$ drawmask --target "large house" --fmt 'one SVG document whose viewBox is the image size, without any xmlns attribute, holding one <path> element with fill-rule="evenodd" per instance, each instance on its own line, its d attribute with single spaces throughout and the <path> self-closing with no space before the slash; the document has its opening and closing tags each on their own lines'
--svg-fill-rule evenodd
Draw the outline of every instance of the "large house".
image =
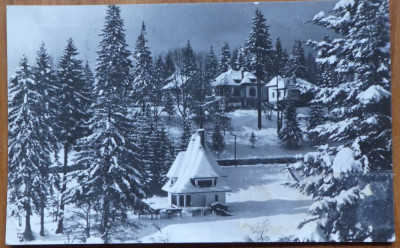
<svg viewBox="0 0 400 248">
<path fill-rule="evenodd" d="M 227 100 L 227 105 L 231 107 L 255 107 L 257 103 L 257 86 L 258 84 L 256 76 L 250 72 L 244 71 L 238 71 L 231 69 L 221 74 L 213 81 L 211 85 L 214 89 L 214 96 L 224 96 Z M 262 80 L 260 83 L 263 85 L 265 84 Z M 262 92 L 261 94 L 263 95 L 266 94 Z"/>
<path fill-rule="evenodd" d="M 192 135 L 186 151 L 179 152 L 175 160 L 167 174 L 168 180 L 166 184 L 161 188 L 168 193 L 168 197 L 169 205 L 173 207 L 198 207 L 209 206 L 215 202 L 226 203 L 226 192 L 232 191 L 225 181 L 226 174 L 220 167 L 213 156 L 205 145 L 204 130 L 200 129 L 196 134 Z"/>
</svg>

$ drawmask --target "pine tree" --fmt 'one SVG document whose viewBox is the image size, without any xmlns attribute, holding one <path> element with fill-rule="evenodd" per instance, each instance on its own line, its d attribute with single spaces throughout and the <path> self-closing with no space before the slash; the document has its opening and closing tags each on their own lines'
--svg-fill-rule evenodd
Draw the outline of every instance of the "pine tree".
<svg viewBox="0 0 400 248">
<path fill-rule="evenodd" d="M 280 130 L 279 134 L 279 138 L 282 145 L 289 148 L 298 148 L 303 142 L 303 135 L 301 129 L 299 128 L 299 124 L 297 121 L 297 117 L 296 108 L 289 102 L 286 107 L 284 111 L 284 125 L 282 129 Z"/>
<path fill-rule="evenodd" d="M 60 104 L 58 108 L 59 113 L 57 122 L 59 127 L 57 134 L 59 142 L 63 145 L 64 153 L 62 174 L 63 172 L 60 208 L 58 227 L 55 233 L 63 233 L 64 207 L 64 194 L 67 188 L 68 155 L 71 151 L 77 140 L 87 134 L 89 128 L 85 124 L 89 118 L 88 110 L 90 109 L 90 99 L 89 97 L 91 93 L 84 80 L 82 61 L 77 59 L 78 53 L 76 48 L 72 39 L 68 39 L 66 47 L 59 63 L 57 74 L 57 81 L 58 85 L 57 94 Z"/>
<path fill-rule="evenodd" d="M 57 130 L 57 125 L 55 124 L 58 117 L 56 89 L 54 72 L 51 68 L 50 56 L 48 55 L 47 50 L 43 41 L 37 53 L 36 63 L 33 69 L 36 86 L 40 95 L 44 97 L 40 101 L 40 106 L 38 106 L 41 111 L 42 122 L 44 123 L 53 130 Z M 40 236 L 44 236 L 44 211 L 47 204 L 47 197 L 45 196 L 41 198 L 40 209 L 40 225 L 41 227 L 40 232 Z M 58 154 L 58 147 L 57 138 L 53 134 L 53 132 L 47 134 L 50 139 L 49 142 L 51 143 L 54 154 Z M 49 181 L 58 182 L 59 178 L 58 174 L 55 173 L 54 175 L 49 175 Z M 49 183 L 51 193 L 53 184 Z"/>
<path fill-rule="evenodd" d="M 175 114 L 175 105 L 173 97 L 170 92 L 165 92 L 164 95 L 164 110 L 168 115 L 168 120 L 170 120 L 170 117 Z"/>
<path fill-rule="evenodd" d="M 318 86 L 329 87 L 335 87 L 337 83 L 337 74 L 335 70 L 337 62 L 337 59 L 333 45 L 332 40 L 329 36 L 325 36 L 323 40 L 319 42 L 317 41 L 309 41 L 306 43 L 314 49 L 318 51 L 316 58 L 317 68 L 317 72 L 319 75 L 315 78 L 315 82 Z"/>
<path fill-rule="evenodd" d="M 163 100 L 163 93 L 162 89 L 164 85 L 165 80 L 167 79 L 167 75 L 168 75 L 165 70 L 165 66 L 163 60 L 161 56 L 159 56 L 155 63 L 154 68 L 154 81 L 151 93 L 151 98 L 150 96 L 151 101 L 152 113 L 153 122 L 155 126 L 156 129 L 157 127 L 159 118 L 162 112 L 162 110 L 161 106 L 164 105 Z"/>
<path fill-rule="evenodd" d="M 225 146 L 224 136 L 222 134 L 220 129 L 220 125 L 217 121 L 214 126 L 214 129 L 212 135 L 212 141 L 213 147 L 216 151 L 218 155 L 218 158 L 222 150 Z"/>
<path fill-rule="evenodd" d="M 155 134 L 154 124 L 152 120 L 150 112 L 148 110 L 145 112 L 139 112 L 135 117 L 135 124 L 137 128 L 135 132 L 135 136 L 134 141 L 137 147 L 137 161 L 141 177 L 140 180 L 142 184 L 142 188 L 146 195 L 147 196 L 151 195 L 151 185 L 153 184 L 152 180 L 154 176 L 152 173 L 152 165 L 153 167 L 152 159 L 154 156 L 153 143 L 157 141 L 152 138 Z"/>
<path fill-rule="evenodd" d="M 325 123 L 314 128 L 318 133 L 319 137 L 326 138 L 332 145 L 321 147 L 319 152 L 306 155 L 302 163 L 297 164 L 296 169 L 303 172 L 302 180 L 294 185 L 313 197 L 316 201 L 309 210 L 309 216 L 301 226 L 314 221 L 323 234 L 322 238 L 327 241 L 349 241 L 360 242 L 368 239 L 374 242 L 386 242 L 394 237 L 392 177 L 392 166 L 390 68 L 388 1 L 374 0 L 356 0 L 354 1 L 339 1 L 327 17 L 320 14 L 313 19 L 316 24 L 338 32 L 342 37 L 329 41 L 324 38 L 319 47 L 333 47 L 326 58 L 319 53 L 316 61 L 320 64 L 335 62 L 339 80 L 334 87 L 323 86 L 317 91 L 315 102 L 326 106 L 333 105 L 329 119 Z"/>
<path fill-rule="evenodd" d="M 272 71 L 273 56 L 272 51 L 272 44 L 270 39 L 268 30 L 269 28 L 266 24 L 266 20 L 260 10 L 257 9 L 254 17 L 252 21 L 252 30 L 246 44 L 246 49 L 249 53 L 249 68 L 257 78 L 257 94 L 258 99 L 257 103 L 258 117 L 258 128 L 261 129 L 262 127 L 262 119 L 261 96 L 261 79 L 266 81 L 273 76 Z"/>
<path fill-rule="evenodd" d="M 46 199 L 50 191 L 50 186 L 48 169 L 51 164 L 52 146 L 50 142 L 52 140 L 50 127 L 46 125 L 45 118 L 42 107 L 42 102 L 45 96 L 41 95 L 42 89 L 35 81 L 33 69 L 28 63 L 28 59 L 24 56 L 21 60 L 15 76 L 10 79 L 9 86 L 9 139 L 8 143 L 9 165 L 9 200 L 15 207 L 17 211 L 15 214 L 20 215 L 20 213 L 25 212 L 25 229 L 23 235 L 25 241 L 32 241 L 34 237 L 31 229 L 30 218 L 35 209 L 44 211 Z"/>
<path fill-rule="evenodd" d="M 318 73 L 318 66 L 315 60 L 315 57 L 310 53 L 309 52 L 306 58 L 306 66 L 307 78 L 305 78 L 307 81 L 313 84 L 315 84 L 317 81 L 319 76 Z"/>
<path fill-rule="evenodd" d="M 232 68 L 231 65 L 231 55 L 229 45 L 227 42 L 224 42 L 224 44 L 221 49 L 221 53 L 219 61 L 219 73 L 223 73 L 227 71 Z"/>
<path fill-rule="evenodd" d="M 165 77 L 167 78 L 170 77 L 173 73 L 174 75 L 175 69 L 176 71 L 175 67 L 172 57 L 170 53 L 168 53 L 165 58 L 165 73 L 166 73 Z"/>
<path fill-rule="evenodd" d="M 206 84 L 205 87 L 206 95 L 211 95 L 211 83 L 218 75 L 218 62 L 213 50 L 213 48 L 211 45 L 209 52 L 208 57 L 206 58 L 204 70 L 205 76 L 204 76 Z"/>
<path fill-rule="evenodd" d="M 155 79 L 153 73 L 152 58 L 150 50 L 147 44 L 147 41 L 145 37 L 146 33 L 146 27 L 143 21 L 141 31 L 137 39 L 135 49 L 133 54 L 134 60 L 134 65 L 132 73 L 133 79 L 134 101 L 141 107 L 143 112 L 144 112 L 150 102 L 154 88 L 154 83 Z"/>
<path fill-rule="evenodd" d="M 292 53 L 289 59 L 289 67 L 288 76 L 295 76 L 299 78 L 306 79 L 307 79 L 306 62 L 304 51 L 301 41 L 297 40 L 296 39 L 293 46 Z"/>
<path fill-rule="evenodd" d="M 235 66 L 237 70 L 242 71 L 248 71 L 248 63 L 245 50 L 244 48 L 240 48 L 238 52 L 237 58 L 235 62 Z"/>
<path fill-rule="evenodd" d="M 250 143 L 252 148 L 254 148 L 254 146 L 257 140 L 256 139 L 256 135 L 255 137 L 254 131 L 252 131 L 250 136 L 249 141 Z"/>
<path fill-rule="evenodd" d="M 120 8 L 116 6 L 108 6 L 104 29 L 101 34 L 96 69 L 96 83 L 95 87 L 96 101 L 93 107 L 95 112 L 90 122 L 92 126 L 93 134 L 86 138 L 80 140 L 80 145 L 87 147 L 76 155 L 76 163 L 84 169 L 76 173 L 76 177 L 82 177 L 80 188 L 88 188 L 85 197 L 91 198 L 100 203 L 99 211 L 102 217 L 100 229 L 104 243 L 110 242 L 110 230 L 113 226 L 114 221 L 124 219 L 127 209 L 142 207 L 140 200 L 144 195 L 141 182 L 140 168 L 138 168 L 138 150 L 134 132 L 138 128 L 135 124 L 131 111 L 132 107 L 130 92 L 132 79 L 130 75 L 131 63 L 130 56 L 125 39 L 124 24 L 120 14 Z"/>
<path fill-rule="evenodd" d="M 190 124 L 185 120 L 183 120 L 183 130 L 180 141 L 180 150 L 182 151 L 186 150 L 187 147 L 191 136 Z"/>
<path fill-rule="evenodd" d="M 321 144 L 325 142 L 325 140 L 320 137 L 318 137 L 318 133 L 316 130 L 312 130 L 316 127 L 325 123 L 326 119 L 326 115 L 323 106 L 320 105 L 322 104 L 312 103 L 310 107 L 310 115 L 308 123 L 307 131 L 307 135 L 308 139 L 312 145 L 317 145 Z"/>
<path fill-rule="evenodd" d="M 287 60 L 285 53 L 285 52 L 282 47 L 282 45 L 280 41 L 280 38 L 277 38 L 275 45 L 274 58 L 274 68 L 273 75 L 277 75 L 284 76 L 285 74 L 285 69 L 287 66 L 288 61 Z"/>
<path fill-rule="evenodd" d="M 169 169 L 173 162 L 174 156 L 170 148 L 172 144 L 168 137 L 164 127 L 162 127 L 158 130 L 156 130 L 151 138 L 152 140 L 151 145 L 152 143 L 152 148 L 153 154 L 152 158 L 151 171 L 152 179 L 151 177 L 152 185 L 151 183 L 150 193 L 154 195 L 155 194 L 162 194 L 161 187 L 166 183 L 167 179 L 166 175 Z"/>
</svg>

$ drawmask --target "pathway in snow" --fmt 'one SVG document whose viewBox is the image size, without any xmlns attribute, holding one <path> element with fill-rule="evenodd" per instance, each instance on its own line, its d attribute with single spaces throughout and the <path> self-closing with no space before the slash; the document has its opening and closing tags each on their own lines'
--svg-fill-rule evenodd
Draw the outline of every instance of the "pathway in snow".
<svg viewBox="0 0 400 248">
<path fill-rule="evenodd" d="M 139 236 L 145 235 L 139 242 L 163 242 L 167 240 L 170 242 L 244 242 L 250 240 L 257 241 L 258 236 L 253 232 L 257 226 L 262 226 L 265 222 L 268 229 L 267 235 L 271 241 L 278 241 L 283 238 L 292 237 L 297 233 L 297 226 L 306 216 L 306 212 L 309 206 L 313 202 L 308 198 L 301 194 L 296 190 L 283 186 L 282 184 L 289 181 L 290 177 L 285 168 L 285 165 L 260 165 L 256 166 L 250 166 L 230 167 L 222 168 L 228 172 L 227 180 L 233 191 L 227 194 L 227 202 L 231 207 L 231 212 L 235 215 L 230 217 L 224 217 L 211 215 L 204 217 L 197 217 L 185 216 L 181 218 L 150 220 L 141 220 L 141 224 L 146 224 L 148 228 L 145 228 Z M 153 225 L 155 224 L 161 227 L 161 231 L 156 231 Z M 158 202 L 162 201 L 162 198 L 157 198 Z M 165 197 L 163 201 L 168 201 Z"/>
</svg>

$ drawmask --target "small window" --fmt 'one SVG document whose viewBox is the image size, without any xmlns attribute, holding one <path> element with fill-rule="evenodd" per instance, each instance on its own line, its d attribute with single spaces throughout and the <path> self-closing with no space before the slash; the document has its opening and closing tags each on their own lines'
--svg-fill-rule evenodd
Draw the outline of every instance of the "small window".
<svg viewBox="0 0 400 248">
<path fill-rule="evenodd" d="M 272 92 L 272 98 L 275 98 L 275 92 Z"/>
<path fill-rule="evenodd" d="M 191 195 L 186 195 L 186 206 L 189 206 L 187 207 L 191 206 Z"/>
<path fill-rule="evenodd" d="M 256 89 L 253 87 L 252 86 L 249 90 L 249 95 L 253 97 L 257 96 L 256 95 Z"/>
<path fill-rule="evenodd" d="M 238 88 L 234 88 L 233 91 L 233 96 L 238 97 L 240 97 L 240 89 Z"/>
<path fill-rule="evenodd" d="M 218 202 L 218 195 L 215 195 L 215 201 Z"/>
<path fill-rule="evenodd" d="M 173 205 L 177 205 L 177 195 L 172 195 L 171 204 Z"/>
<path fill-rule="evenodd" d="M 179 195 L 179 206 L 184 206 L 184 195 Z"/>
<path fill-rule="evenodd" d="M 213 185 L 213 180 L 209 179 L 205 180 L 199 180 L 197 181 L 197 185 L 200 187 L 212 187 Z"/>
</svg>

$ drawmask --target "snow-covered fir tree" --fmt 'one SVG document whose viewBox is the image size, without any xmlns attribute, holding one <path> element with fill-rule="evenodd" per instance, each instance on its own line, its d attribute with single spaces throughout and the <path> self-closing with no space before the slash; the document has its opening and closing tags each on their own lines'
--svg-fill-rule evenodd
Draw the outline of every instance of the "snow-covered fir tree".
<svg viewBox="0 0 400 248">
<path fill-rule="evenodd" d="M 284 110 L 284 123 L 282 128 L 279 132 L 278 136 L 282 145 L 289 148 L 298 148 L 303 142 L 303 136 L 302 131 L 299 127 L 299 124 L 297 120 L 297 116 L 296 109 L 291 101 L 288 101 Z"/>
<path fill-rule="evenodd" d="M 155 79 L 153 73 L 152 56 L 149 48 L 147 44 L 146 35 L 146 27 L 143 21 L 141 30 L 139 35 L 137 39 L 135 49 L 133 55 L 134 59 L 133 64 L 134 66 L 132 72 L 133 79 L 133 83 L 132 87 L 134 92 L 134 101 L 141 107 L 143 112 L 148 106 L 146 105 L 150 104 L 154 87 Z"/>
<path fill-rule="evenodd" d="M 144 111 L 146 112 L 138 112 L 135 116 L 135 126 L 136 126 L 134 142 L 136 146 L 137 150 L 136 151 L 138 156 L 137 161 L 139 169 L 141 176 L 140 180 L 144 191 L 146 195 L 150 195 L 150 188 L 152 184 L 152 179 L 154 175 L 152 173 L 152 165 L 153 167 L 152 158 L 154 157 L 153 144 L 151 143 L 157 142 L 151 137 L 154 136 L 155 130 L 154 124 L 152 121 L 151 114 L 149 110 Z"/>
<path fill-rule="evenodd" d="M 239 47 L 237 58 L 235 62 L 235 64 L 236 70 L 243 71 L 248 71 L 248 63 L 245 48 L 241 47 L 240 49 Z"/>
<path fill-rule="evenodd" d="M 332 40 L 329 36 L 325 36 L 323 41 L 308 41 L 307 44 L 317 51 L 317 55 L 315 60 L 317 64 L 317 69 L 318 75 L 316 78 L 315 84 L 322 87 L 335 87 L 337 82 L 337 73 L 335 70 L 337 62 L 336 50 L 333 46 Z"/>
<path fill-rule="evenodd" d="M 150 194 L 162 194 L 161 187 L 166 183 L 167 179 L 166 175 L 169 169 L 172 164 L 175 157 L 173 146 L 163 126 L 155 131 L 151 137 L 152 141 L 151 143 L 152 147 L 153 155 L 151 160 L 152 162 L 151 169 L 150 167 L 152 177 L 151 179 L 152 185 L 151 183 Z"/>
<path fill-rule="evenodd" d="M 321 239 L 327 241 L 372 241 L 385 242 L 394 238 L 393 219 L 392 165 L 390 67 L 388 0 L 358 0 L 350 1 L 340 0 L 327 16 L 321 12 L 313 19 L 316 24 L 337 32 L 342 36 L 330 41 L 323 39 L 321 46 L 328 42 L 332 49 L 329 56 L 325 58 L 318 54 L 317 63 L 336 61 L 336 71 L 341 79 L 334 88 L 326 84 L 318 89 L 315 101 L 326 106 L 333 104 L 332 113 L 329 120 L 313 129 L 319 136 L 341 145 L 320 147 L 319 152 L 306 154 L 304 160 L 292 167 L 303 173 L 300 182 L 293 185 L 313 197 L 315 202 L 309 210 L 309 218 L 305 220 L 302 226 L 314 224 L 322 235 Z"/>
<path fill-rule="evenodd" d="M 42 122 L 50 127 L 53 131 L 46 134 L 51 139 L 47 141 L 51 143 L 55 159 L 59 158 L 58 157 L 59 145 L 56 137 L 54 134 L 58 127 L 57 125 L 58 115 L 57 104 L 58 106 L 56 79 L 55 73 L 51 66 L 51 60 L 43 41 L 37 53 L 36 62 L 35 66 L 33 67 L 34 73 L 34 78 L 39 94 L 43 97 L 39 103 L 38 108 L 41 110 Z M 41 229 L 39 233 L 40 236 L 44 236 L 44 210 L 47 205 L 55 204 L 59 200 L 52 196 L 53 190 L 53 186 L 58 189 L 59 187 L 59 174 L 57 173 L 48 174 L 50 186 L 50 195 L 48 196 L 48 200 L 52 200 L 48 204 L 46 203 L 47 199 L 45 198 L 42 199 L 42 203 L 40 205 L 40 222 Z"/>
<path fill-rule="evenodd" d="M 105 243 L 109 243 L 114 222 L 118 220 L 123 221 L 127 210 L 143 205 L 138 203 L 144 195 L 142 187 L 140 170 L 138 160 L 138 154 L 133 132 L 135 129 L 132 111 L 132 100 L 129 92 L 132 80 L 130 74 L 132 64 L 129 58 L 131 54 L 127 48 L 127 44 L 125 39 L 124 24 L 120 14 L 120 7 L 108 5 L 104 28 L 101 34 L 96 69 L 96 79 L 95 92 L 97 100 L 94 105 L 95 112 L 91 121 L 92 134 L 86 138 L 80 140 L 80 145 L 86 145 L 87 149 L 80 151 L 76 156 L 76 163 L 84 169 L 78 172 L 76 176 L 85 178 L 77 189 L 85 188 L 89 189 L 84 194 L 100 203 L 100 212 L 102 219 L 99 224 L 101 235 Z"/>
<path fill-rule="evenodd" d="M 325 123 L 326 119 L 325 107 L 318 103 L 311 103 L 310 110 L 310 116 L 308 121 L 307 132 L 307 137 L 309 141 L 312 145 L 317 145 L 322 144 L 326 142 L 323 138 L 318 136 L 318 133 L 312 131 L 314 128 Z"/>
<path fill-rule="evenodd" d="M 225 41 L 221 49 L 221 52 L 219 60 L 219 73 L 223 73 L 227 71 L 232 68 L 231 63 L 231 55 L 229 46 L 230 45 L 226 42 Z"/>
<path fill-rule="evenodd" d="M 316 62 L 315 56 L 312 55 L 312 53 L 308 53 L 306 59 L 306 66 L 307 78 L 305 78 L 307 81 L 313 84 L 316 84 L 320 75 L 319 74 L 318 66 Z"/>
<path fill-rule="evenodd" d="M 164 109 L 163 109 L 168 115 L 168 120 L 170 120 L 170 117 L 175 114 L 176 109 L 175 108 L 175 103 L 172 94 L 169 92 L 165 92 L 163 96 Z"/>
<path fill-rule="evenodd" d="M 168 76 L 168 74 L 165 69 L 165 65 L 163 61 L 162 56 L 159 56 L 155 62 L 154 66 L 152 67 L 154 68 L 153 73 L 154 81 L 151 93 L 151 98 L 150 96 L 151 102 L 152 114 L 153 122 L 155 126 L 155 128 L 157 128 L 159 120 L 159 118 L 163 110 L 162 106 L 166 104 L 163 103 L 163 93 L 162 89 Z"/>
<path fill-rule="evenodd" d="M 277 75 L 284 76 L 285 74 L 285 70 L 287 67 L 288 66 L 287 55 L 283 49 L 282 46 L 280 39 L 281 38 L 277 38 L 276 41 L 274 51 L 274 64 L 273 62 L 274 68 L 273 75 Z"/>
<path fill-rule="evenodd" d="M 206 91 L 206 95 L 211 95 L 211 81 L 215 79 L 218 75 L 218 61 L 215 54 L 213 50 L 213 47 L 211 46 L 207 57 L 206 58 L 204 69 L 204 74 L 205 72 L 204 79 L 206 83 L 205 87 Z"/>
<path fill-rule="evenodd" d="M 289 59 L 289 70 L 287 73 L 288 76 L 295 76 L 299 78 L 306 79 L 307 79 L 306 62 L 304 51 L 302 44 L 300 40 L 296 40 L 293 45 L 292 52 Z"/>
<path fill-rule="evenodd" d="M 258 99 L 257 103 L 258 117 L 258 128 L 261 129 L 262 127 L 262 118 L 261 95 L 261 85 L 260 80 L 264 80 L 266 81 L 274 75 L 272 75 L 273 65 L 272 67 L 273 61 L 272 44 L 269 33 L 269 26 L 266 25 L 266 20 L 264 16 L 261 11 L 257 9 L 253 18 L 252 23 L 252 29 L 246 43 L 246 50 L 248 51 L 249 67 L 252 73 L 256 76 L 258 81 L 257 90 L 257 95 Z"/>
<path fill-rule="evenodd" d="M 167 78 L 172 75 L 175 71 L 176 70 L 172 57 L 170 53 L 168 53 L 165 58 L 165 64 L 164 62 L 165 68 L 166 78 Z"/>
<path fill-rule="evenodd" d="M 179 147 L 180 147 L 180 151 L 182 151 L 186 150 L 187 147 L 191 136 L 191 131 L 190 124 L 187 120 L 183 120 L 183 131 L 180 138 L 180 142 Z"/>
<path fill-rule="evenodd" d="M 8 179 L 9 185 L 9 200 L 13 207 L 13 215 L 21 216 L 25 213 L 25 229 L 23 233 L 24 240 L 29 241 L 33 240 L 34 236 L 31 227 L 31 216 L 35 210 L 39 212 L 41 216 L 45 216 L 43 212 L 46 205 L 47 198 L 50 192 L 49 169 L 53 152 L 51 128 L 46 123 L 43 109 L 41 109 L 43 99 L 47 97 L 41 94 L 43 92 L 40 85 L 36 83 L 33 69 L 29 64 L 25 55 L 21 60 L 14 76 L 10 79 L 9 86 L 9 133 L 8 137 L 9 173 Z M 42 220 L 41 225 L 40 235 L 43 236 L 43 226 L 44 224 Z"/>
<path fill-rule="evenodd" d="M 58 108 L 57 125 L 59 127 L 56 134 L 63 149 L 63 166 L 62 173 L 63 173 L 59 219 L 58 225 L 56 233 L 63 233 L 64 207 L 64 193 L 67 189 L 66 180 L 67 182 L 68 156 L 76 142 L 80 138 L 87 135 L 88 129 L 87 123 L 90 117 L 89 113 L 91 100 L 90 97 L 91 92 L 87 92 L 92 88 L 88 88 L 84 80 L 82 61 L 77 58 L 78 52 L 76 47 L 72 39 L 69 39 L 63 54 L 59 62 L 59 66 L 57 72 L 57 95 L 59 104 Z"/>
</svg>

